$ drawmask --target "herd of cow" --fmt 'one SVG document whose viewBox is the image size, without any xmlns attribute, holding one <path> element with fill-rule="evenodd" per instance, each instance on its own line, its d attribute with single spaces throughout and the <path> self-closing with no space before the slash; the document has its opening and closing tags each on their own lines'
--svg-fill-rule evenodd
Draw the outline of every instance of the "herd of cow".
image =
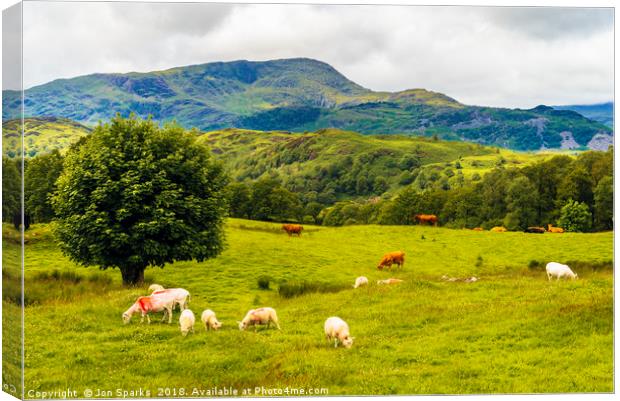
<svg viewBox="0 0 620 401">
<path fill-rule="evenodd" d="M 547 228 L 536 226 L 527 227 L 523 232 L 530 233 L 539 233 L 541 234 L 546 232 L 555 233 L 564 233 L 564 229 L 559 227 L 555 227 L 551 224 L 548 224 Z M 415 214 L 414 219 L 418 224 L 422 225 L 426 224 L 436 226 L 438 222 L 438 216 L 431 214 Z M 295 234 L 300 237 L 303 230 L 303 226 L 296 224 L 283 224 L 282 229 L 290 236 Z M 502 226 L 496 226 L 490 229 L 491 232 L 507 232 L 508 230 Z M 484 231 L 484 228 L 480 227 L 474 227 L 472 231 Z"/>
<path fill-rule="evenodd" d="M 190 293 L 183 288 L 166 289 L 155 283 L 148 288 L 152 295 L 139 297 L 131 307 L 122 314 L 123 322 L 128 324 L 134 314 L 140 313 L 142 317 L 141 322 L 145 319 L 150 323 L 149 313 L 164 312 L 162 321 L 172 322 L 172 313 L 177 305 L 181 311 L 179 321 L 180 329 L 183 336 L 194 331 L 195 318 L 194 314 L 188 307 L 190 299 Z M 281 329 L 275 309 L 268 307 L 249 310 L 241 321 L 237 321 L 239 329 L 243 331 L 252 326 L 266 325 L 268 329 L 272 323 L 276 328 Z M 324 326 L 325 336 L 328 341 L 334 340 L 335 348 L 339 343 L 347 348 L 351 348 L 354 338 L 350 336 L 348 324 L 343 320 L 336 316 L 326 319 Z M 555 262 L 551 262 L 546 265 L 547 280 L 565 278 L 578 279 L 577 275 L 566 265 Z M 393 251 L 385 254 L 378 263 L 377 270 L 390 269 L 396 264 L 400 270 L 404 267 L 405 259 L 405 251 Z M 201 315 L 201 320 L 206 330 L 218 330 L 222 325 L 217 319 L 215 313 L 209 309 L 205 309 Z M 283 224 L 282 229 L 290 236 L 294 234 L 300 237 L 304 227 L 297 224 Z M 437 224 L 437 216 L 418 214 L 414 218 L 421 223 Z M 378 285 L 400 284 L 403 280 L 392 278 L 377 281 Z M 365 286 L 369 283 L 367 277 L 361 276 L 355 280 L 354 288 Z M 542 233 L 546 231 L 543 227 L 529 227 L 527 232 Z M 548 232 L 563 233 L 563 229 L 549 225 Z M 501 232 L 508 231 L 503 227 L 494 227 L 490 231 Z M 471 277 L 468 282 L 473 282 L 479 280 L 474 277 L 473 281 Z M 481 227 L 472 230 L 482 231 Z"/>
</svg>

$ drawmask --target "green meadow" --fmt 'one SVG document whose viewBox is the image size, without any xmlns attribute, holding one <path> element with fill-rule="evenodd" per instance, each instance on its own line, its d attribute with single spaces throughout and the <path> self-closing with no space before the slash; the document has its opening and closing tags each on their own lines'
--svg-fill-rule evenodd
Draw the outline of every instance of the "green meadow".
<svg viewBox="0 0 620 401">
<path fill-rule="evenodd" d="M 131 395 L 202 396 L 215 387 L 250 388 L 281 389 L 327 389 L 329 395 L 613 392 L 613 233 L 526 234 L 519 232 L 497 233 L 418 226 L 353 226 L 337 228 L 306 226 L 301 238 L 287 236 L 277 224 L 231 219 L 227 223 L 227 248 L 219 257 L 202 263 L 186 262 L 147 270 L 144 287 L 123 288 L 119 271 L 76 266 L 59 252 L 48 225 L 35 225 L 27 232 L 25 256 L 26 307 L 25 316 L 25 396 L 36 399 L 38 392 L 70 388 L 83 398 L 85 389 L 108 391 L 116 398 L 120 391 L 138 391 Z M 140 324 L 138 316 L 125 326 L 120 315 L 141 295 L 146 295 L 149 283 L 188 289 L 192 295 L 190 305 L 198 320 L 194 332 L 182 338 L 178 325 L 178 310 L 170 326 L 153 317 L 151 325 Z M 260 328 L 240 333 L 236 323 L 249 309 L 269 305 L 277 310 L 282 330 Z M 324 339 L 323 322 L 332 315 L 346 320 L 355 339 L 352 349 L 336 348 Z M 547 281 L 543 266 L 549 261 L 568 262 L 579 275 L 578 281 Z M 375 267 L 384 252 L 404 249 L 407 262 L 402 270 L 380 271 Z M 206 332 L 199 319 L 203 309 L 213 309 L 224 326 L 220 331 Z M 305 292 L 287 298 L 278 294 L 278 286 L 305 285 L 323 292 Z M 12 228 L 4 225 L 4 252 L 15 253 L 19 245 L 9 240 Z M 356 277 L 364 274 L 371 281 L 368 287 L 352 289 Z M 392 277 L 405 280 L 399 285 L 379 286 L 377 280 Z M 477 276 L 478 282 L 445 281 L 442 276 L 461 278 Z M 2 306 L 15 309 L 10 293 L 5 293 Z M 269 289 L 259 288 L 258 277 L 269 278 Z M 14 280 L 17 274 L 6 268 L 4 280 Z"/>
</svg>

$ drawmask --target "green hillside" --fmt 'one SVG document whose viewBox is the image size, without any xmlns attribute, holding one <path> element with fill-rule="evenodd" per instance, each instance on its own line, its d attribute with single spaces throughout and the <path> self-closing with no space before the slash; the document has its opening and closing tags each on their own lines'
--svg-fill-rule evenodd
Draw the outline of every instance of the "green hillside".
<svg viewBox="0 0 620 401">
<path fill-rule="evenodd" d="M 464 105 L 446 95 L 422 89 L 411 89 L 393 93 L 372 91 L 352 82 L 328 64 L 313 59 L 298 58 L 260 62 L 242 61 L 210 63 L 145 73 L 109 74 L 95 74 L 69 79 L 61 79 L 25 90 L 25 116 L 52 116 L 69 118 L 85 124 L 94 124 L 101 120 L 107 121 L 117 113 L 125 116 L 132 112 L 143 117 L 151 116 L 158 121 L 176 121 L 187 128 L 195 127 L 205 131 L 234 127 L 261 130 L 313 131 L 330 127 L 370 134 L 409 134 L 470 141 L 521 150 L 536 150 L 544 148 L 586 148 L 597 134 L 597 145 L 610 142 L 612 130 L 603 124 L 590 120 L 575 112 L 541 106 L 530 110 L 490 108 Z M 3 120 L 19 116 L 21 102 L 18 91 L 3 91 Z"/>
<path fill-rule="evenodd" d="M 40 118 L 26 118 L 24 121 L 24 153 L 25 157 L 33 157 L 39 154 L 44 154 L 56 149 L 63 151 L 70 145 L 90 133 L 91 129 L 79 123 L 65 118 L 42 117 Z M 3 131 L 3 154 L 9 157 L 15 157 L 17 151 L 20 147 L 21 120 L 10 120 L 3 123 L 2 127 Z"/>
<path fill-rule="evenodd" d="M 48 226 L 34 226 L 27 234 L 25 333 L 28 349 L 25 361 L 25 390 L 41 391 L 58 388 L 69 382 L 81 399 L 84 389 L 148 389 L 153 399 L 161 388 L 183 389 L 189 397 L 195 389 L 205 391 L 214 388 L 327 388 L 330 395 L 610 392 L 614 391 L 612 233 L 547 235 L 481 232 L 414 226 L 355 226 L 343 228 L 307 227 L 301 238 L 290 238 L 275 224 L 230 219 L 226 227 L 228 249 L 217 258 L 203 263 L 185 262 L 146 270 L 146 280 L 170 287 L 185 287 L 192 295 L 189 307 L 198 316 L 194 333 L 182 338 L 178 325 L 179 311 L 175 311 L 172 325 L 159 323 L 159 314 L 149 326 L 136 319 L 124 326 L 120 316 L 140 295 L 146 295 L 148 284 L 135 288 L 122 288 L 119 271 L 77 267 L 61 254 L 52 239 Z M 236 323 L 249 309 L 267 305 L 276 308 L 282 328 L 240 332 Z M 333 315 L 347 320 L 355 340 L 352 349 L 335 348 L 324 340 L 323 321 Z M 579 275 L 579 281 L 547 281 L 543 264 L 550 261 L 568 262 Z M 299 282 L 321 283 L 330 293 L 303 293 L 288 299 L 277 293 L 285 281 L 290 285 Z M 384 252 L 403 249 L 408 257 L 402 271 L 377 271 L 376 266 Z M 200 325 L 199 314 L 205 309 L 213 309 L 224 326 L 218 332 L 206 332 Z M 17 312 L 15 293 L 3 292 L 3 310 Z M 404 280 L 401 285 L 381 287 L 375 281 L 392 276 Z M 351 285 L 360 274 L 369 278 L 370 286 L 354 290 Z M 460 278 L 477 276 L 478 283 L 448 282 L 443 276 Z M 8 264 L 3 279 L 9 283 L 19 269 Z M 19 245 L 4 240 L 4 254 L 15 254 Z M 259 276 L 269 277 L 269 290 L 261 290 L 257 284 Z M 5 226 L 6 236 L 14 232 Z"/>
<path fill-rule="evenodd" d="M 521 167 L 557 154 L 552 152 L 524 153 L 463 142 L 436 140 L 431 138 L 390 135 L 373 136 L 333 129 L 301 134 L 279 131 L 266 132 L 238 129 L 226 129 L 202 134 L 199 140 L 209 146 L 214 154 L 221 158 L 236 181 L 250 180 L 265 177 L 280 177 L 284 186 L 295 192 L 325 191 L 327 185 L 332 188 L 339 199 L 351 197 L 382 195 L 386 190 L 391 191 L 412 183 L 420 172 L 433 170 L 441 174 L 447 169 L 458 171 L 468 178 L 477 173 L 482 175 L 498 165 Z M 374 188 L 374 182 L 386 179 L 387 187 Z M 358 180 L 368 180 L 367 188 L 360 190 Z"/>
</svg>

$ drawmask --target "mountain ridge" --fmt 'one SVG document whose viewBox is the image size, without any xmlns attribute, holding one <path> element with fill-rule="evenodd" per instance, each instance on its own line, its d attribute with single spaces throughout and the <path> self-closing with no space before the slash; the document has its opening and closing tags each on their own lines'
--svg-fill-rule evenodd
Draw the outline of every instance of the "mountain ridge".
<svg viewBox="0 0 620 401">
<path fill-rule="evenodd" d="M 477 142 L 486 145 L 497 145 L 519 150 L 571 147 L 584 149 L 596 135 L 603 142 L 612 142 L 612 129 L 576 113 L 572 114 L 545 106 L 527 110 L 464 105 L 447 95 L 423 89 L 408 89 L 397 92 L 375 92 L 352 81 L 325 62 L 307 58 L 294 58 L 258 62 L 245 60 L 199 64 L 150 72 L 98 73 L 72 78 L 63 78 L 25 90 L 25 115 L 64 117 L 88 125 L 107 120 L 118 113 L 124 116 L 132 113 L 164 122 L 174 120 L 186 128 L 194 127 L 206 131 L 231 127 L 262 130 L 314 131 L 330 127 L 372 134 L 407 134 Z M 3 121 L 19 114 L 19 92 L 3 91 Z"/>
</svg>

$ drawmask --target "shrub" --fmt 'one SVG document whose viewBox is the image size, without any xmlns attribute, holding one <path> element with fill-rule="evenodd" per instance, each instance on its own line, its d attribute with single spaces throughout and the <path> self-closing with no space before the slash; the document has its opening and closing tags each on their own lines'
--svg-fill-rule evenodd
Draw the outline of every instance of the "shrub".
<svg viewBox="0 0 620 401">
<path fill-rule="evenodd" d="M 543 266 L 543 262 L 536 260 L 530 260 L 529 265 L 528 263 L 528 268 L 531 269 L 537 269 Z"/>
<path fill-rule="evenodd" d="M 278 292 L 279 295 L 284 298 L 293 298 L 308 293 L 331 293 L 338 292 L 346 288 L 346 285 L 311 281 L 307 281 L 290 281 L 282 282 L 279 287 Z"/>
<path fill-rule="evenodd" d="M 262 290 L 268 290 L 270 289 L 270 285 L 271 277 L 264 275 L 262 276 L 260 276 L 257 281 L 258 285 L 258 288 Z"/>
</svg>

